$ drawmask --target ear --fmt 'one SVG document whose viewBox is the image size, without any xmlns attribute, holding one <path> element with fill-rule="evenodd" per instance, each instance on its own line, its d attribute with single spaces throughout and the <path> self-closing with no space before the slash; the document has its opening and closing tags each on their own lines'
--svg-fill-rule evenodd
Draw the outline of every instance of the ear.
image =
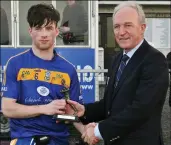
<svg viewBox="0 0 171 145">
<path fill-rule="evenodd" d="M 146 24 L 141 24 L 141 32 L 144 33 L 146 29 Z"/>
<path fill-rule="evenodd" d="M 57 26 L 56 28 L 56 36 L 60 35 L 59 34 L 59 30 Z"/>
<path fill-rule="evenodd" d="M 29 33 L 31 37 L 32 35 L 32 28 L 29 27 Z"/>
</svg>

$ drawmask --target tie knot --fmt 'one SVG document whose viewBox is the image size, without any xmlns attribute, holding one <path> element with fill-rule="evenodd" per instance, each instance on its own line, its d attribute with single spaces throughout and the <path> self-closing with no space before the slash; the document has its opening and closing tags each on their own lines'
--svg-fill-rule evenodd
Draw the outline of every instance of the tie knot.
<svg viewBox="0 0 171 145">
<path fill-rule="evenodd" d="M 126 62 L 129 58 L 129 55 L 128 57 L 125 53 L 122 58 L 122 60 L 125 64 Z"/>
</svg>

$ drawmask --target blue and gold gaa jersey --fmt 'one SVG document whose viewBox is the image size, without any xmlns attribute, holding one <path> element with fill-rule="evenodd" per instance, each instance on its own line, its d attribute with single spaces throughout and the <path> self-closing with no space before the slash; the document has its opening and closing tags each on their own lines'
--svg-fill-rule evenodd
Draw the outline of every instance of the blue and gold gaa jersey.
<svg viewBox="0 0 171 145">
<path fill-rule="evenodd" d="M 9 98 L 16 99 L 17 103 L 27 105 L 38 105 L 47 104 L 56 99 L 60 99 L 65 96 L 60 92 L 64 87 L 64 85 L 68 86 L 70 90 L 70 99 L 82 103 L 82 98 L 80 94 L 80 88 L 76 70 L 73 65 L 66 60 L 62 57 L 55 53 L 55 57 L 51 60 L 47 61 L 40 58 L 34 55 L 32 48 L 26 51 L 10 58 L 6 65 L 7 67 L 5 72 L 3 85 L 4 89 L 3 96 Z M 49 135 L 59 139 L 59 140 L 68 136 L 69 135 L 67 127 L 64 123 L 56 123 L 56 120 L 51 116 L 45 115 L 41 115 L 36 117 L 31 118 L 19 119 L 15 119 L 11 118 L 10 121 L 11 133 L 11 137 L 14 138 L 28 137 L 36 135 Z"/>
</svg>

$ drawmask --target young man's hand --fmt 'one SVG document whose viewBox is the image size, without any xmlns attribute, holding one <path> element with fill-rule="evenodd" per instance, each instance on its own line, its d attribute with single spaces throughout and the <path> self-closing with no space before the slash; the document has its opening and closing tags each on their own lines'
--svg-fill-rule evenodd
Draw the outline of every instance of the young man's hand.
<svg viewBox="0 0 171 145">
<path fill-rule="evenodd" d="M 44 105 L 41 106 L 42 112 L 42 114 L 49 115 L 61 114 L 65 114 L 66 106 L 66 100 L 62 99 L 58 100 L 53 100 L 51 103 Z"/>
</svg>

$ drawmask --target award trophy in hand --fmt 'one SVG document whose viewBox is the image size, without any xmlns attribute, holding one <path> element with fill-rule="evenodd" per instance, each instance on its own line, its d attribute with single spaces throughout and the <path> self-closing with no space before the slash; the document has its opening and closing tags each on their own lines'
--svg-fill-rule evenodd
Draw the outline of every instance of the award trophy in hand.
<svg viewBox="0 0 171 145">
<path fill-rule="evenodd" d="M 62 114 L 64 115 L 54 115 L 54 117 L 56 120 L 65 121 L 67 124 L 68 121 L 75 122 L 79 122 L 79 117 L 78 119 L 77 113 L 78 111 L 77 110 L 73 105 L 69 104 L 74 111 L 74 114 L 72 115 Z M 66 103 L 69 98 L 70 100 L 69 91 L 69 87 L 65 84 L 65 80 L 63 78 L 61 82 L 61 84 L 65 87 L 61 90 L 61 94 L 62 92 L 64 94 L 64 98 L 66 101 Z"/>
</svg>

